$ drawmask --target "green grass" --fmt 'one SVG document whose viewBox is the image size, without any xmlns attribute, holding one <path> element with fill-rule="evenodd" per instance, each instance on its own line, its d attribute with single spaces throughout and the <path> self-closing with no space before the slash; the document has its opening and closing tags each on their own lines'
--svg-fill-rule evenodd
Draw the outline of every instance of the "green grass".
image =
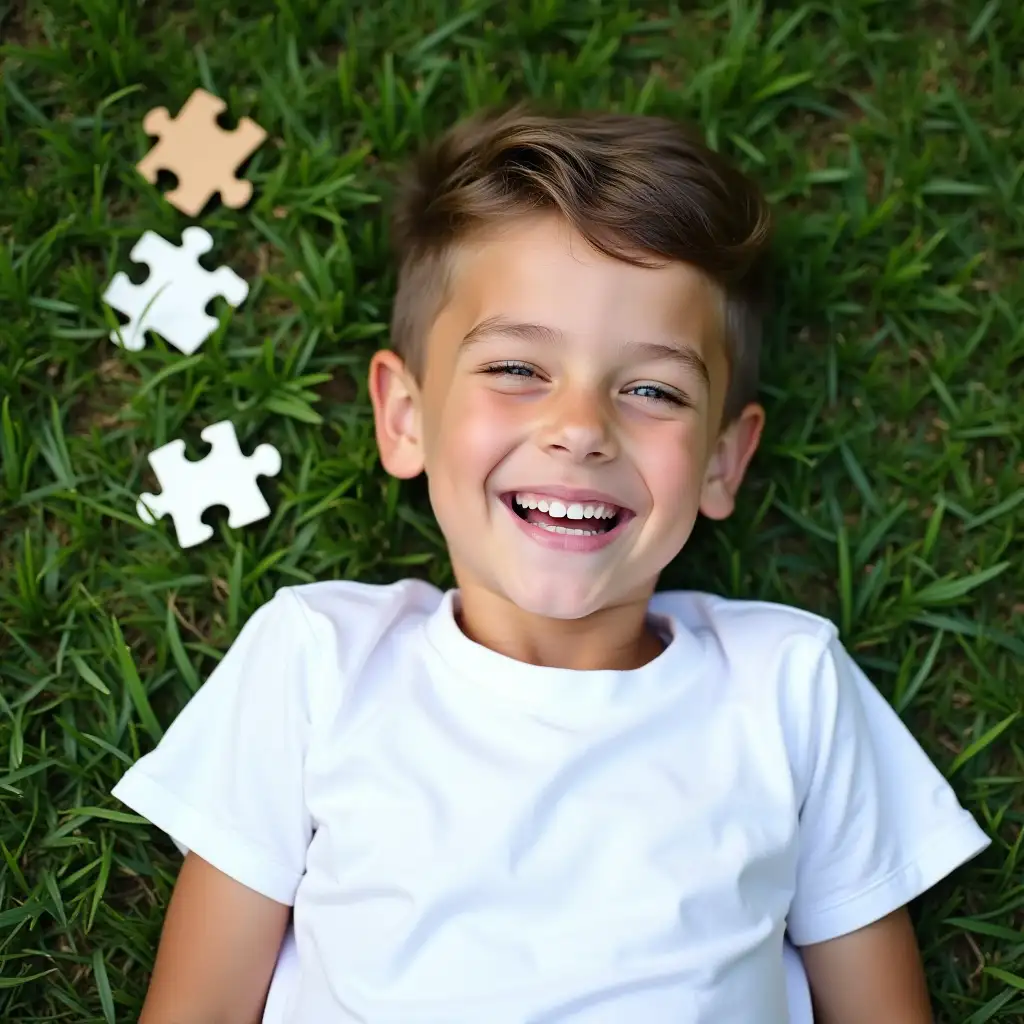
<svg viewBox="0 0 1024 1024">
<path fill-rule="evenodd" d="M 426 0 L 146 3 L 0 2 L 0 605 L 0 1019 L 13 1022 L 135 1020 L 179 861 L 168 841 L 108 797 L 112 784 L 157 739 L 253 610 L 280 586 L 333 576 L 381 582 L 416 573 L 445 586 L 449 572 L 422 488 L 388 481 L 376 461 L 364 374 L 369 352 L 384 341 L 394 280 L 382 225 L 387 171 L 420 140 L 482 103 L 534 94 L 585 105 L 677 114 L 699 120 L 713 143 L 754 171 L 778 205 L 784 269 L 763 367 L 770 426 L 739 513 L 723 526 L 702 525 L 664 582 L 794 603 L 828 615 L 994 840 L 993 847 L 913 906 L 939 1022 L 957 1024 L 1024 1020 L 1024 932 L 1022 698 L 1024 651 L 1024 283 L 1024 7 L 1012 0 L 681 4 L 616 0 Z M 232 116 L 252 115 L 272 136 L 247 168 L 257 194 L 247 210 L 210 209 L 200 220 L 216 236 L 215 254 L 252 282 L 248 302 L 190 359 L 157 343 L 134 355 L 111 346 L 100 295 L 143 229 L 176 235 L 188 222 L 133 170 L 149 146 L 140 122 L 151 106 L 177 107 L 200 84 L 227 98 Z M 145 454 L 179 435 L 199 454 L 202 426 L 230 416 L 245 447 L 269 440 L 283 452 L 283 471 L 270 485 L 272 519 L 234 533 L 215 513 L 216 539 L 183 553 L 167 519 L 147 528 L 134 517 L 135 496 L 154 485 Z"/>
</svg>

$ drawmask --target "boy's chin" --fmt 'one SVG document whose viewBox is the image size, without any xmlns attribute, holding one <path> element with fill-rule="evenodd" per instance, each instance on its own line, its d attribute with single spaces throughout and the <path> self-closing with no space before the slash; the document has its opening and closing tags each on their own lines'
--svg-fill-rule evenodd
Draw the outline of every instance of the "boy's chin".
<svg viewBox="0 0 1024 1024">
<path fill-rule="evenodd" d="M 579 600 L 571 596 L 561 595 L 554 597 L 538 597 L 532 594 L 509 595 L 516 606 L 522 611 L 541 618 L 566 621 L 583 619 L 593 614 L 603 606 L 600 599 Z"/>
<path fill-rule="evenodd" d="M 522 611 L 537 617 L 567 621 L 584 619 L 609 607 L 629 600 L 629 595 L 622 592 L 621 581 L 618 586 L 612 579 L 572 579 L 572 573 L 553 574 L 547 579 L 542 579 L 540 573 L 530 578 L 506 581 L 504 586 L 505 596 Z"/>
</svg>

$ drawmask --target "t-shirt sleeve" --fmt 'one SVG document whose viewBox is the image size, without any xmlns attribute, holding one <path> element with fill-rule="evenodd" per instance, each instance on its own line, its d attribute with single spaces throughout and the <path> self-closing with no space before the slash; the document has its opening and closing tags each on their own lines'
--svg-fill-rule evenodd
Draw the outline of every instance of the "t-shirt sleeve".
<svg viewBox="0 0 1024 1024">
<path fill-rule="evenodd" d="M 799 829 L 800 848 L 795 891 L 787 922 L 791 940 L 798 946 L 825 941 L 862 928 L 898 909 L 987 847 L 991 842 L 890 705 L 833 635 L 819 661 L 809 694 L 808 747 Z"/>
<path fill-rule="evenodd" d="M 225 656 L 169 728 L 155 749 L 137 761 L 113 789 L 113 795 L 172 837 L 179 847 L 193 852 L 244 885 L 280 903 L 292 906 L 313 830 L 304 795 L 304 766 L 310 734 L 309 681 L 315 677 L 308 626 L 296 597 L 283 589 L 250 618 Z"/>
</svg>

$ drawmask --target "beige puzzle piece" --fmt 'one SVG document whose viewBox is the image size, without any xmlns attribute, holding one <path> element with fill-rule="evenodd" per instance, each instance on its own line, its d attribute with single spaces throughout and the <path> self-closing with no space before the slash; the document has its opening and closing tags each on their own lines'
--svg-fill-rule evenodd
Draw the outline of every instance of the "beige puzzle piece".
<svg viewBox="0 0 1024 1024">
<path fill-rule="evenodd" d="M 143 127 L 147 135 L 159 137 L 159 141 L 137 165 L 137 169 L 150 184 L 155 184 L 160 169 L 174 172 L 179 185 L 164 197 L 187 216 L 196 217 L 213 195 L 219 192 L 224 205 L 233 209 L 241 208 L 251 199 L 253 183 L 235 176 L 236 168 L 255 151 L 266 138 L 266 131 L 249 118 L 242 118 L 234 131 L 224 130 L 215 121 L 227 107 L 223 100 L 201 89 L 196 89 L 173 120 L 165 107 L 152 110 L 145 117 Z"/>
</svg>

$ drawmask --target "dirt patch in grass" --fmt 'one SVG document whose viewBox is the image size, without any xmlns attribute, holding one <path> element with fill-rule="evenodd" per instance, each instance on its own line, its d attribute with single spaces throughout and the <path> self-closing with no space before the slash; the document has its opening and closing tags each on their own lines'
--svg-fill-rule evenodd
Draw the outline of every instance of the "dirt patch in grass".
<svg viewBox="0 0 1024 1024">
<path fill-rule="evenodd" d="M 0 42 L 6 45 L 28 48 L 38 45 L 44 41 L 42 34 L 34 23 L 29 19 L 25 0 L 14 0 L 4 8 L 0 8 Z"/>
<path fill-rule="evenodd" d="M 326 405 L 339 404 L 348 404 L 354 401 L 358 395 L 358 387 L 356 382 L 350 374 L 341 369 L 335 369 L 331 379 L 318 386 L 314 389 Z"/>
<path fill-rule="evenodd" d="M 117 356 L 101 360 L 96 370 L 96 385 L 78 392 L 69 413 L 68 432 L 73 435 L 89 435 L 95 430 L 106 430 L 127 420 L 130 407 L 130 396 L 140 385 L 141 379 L 135 370 Z"/>
</svg>

